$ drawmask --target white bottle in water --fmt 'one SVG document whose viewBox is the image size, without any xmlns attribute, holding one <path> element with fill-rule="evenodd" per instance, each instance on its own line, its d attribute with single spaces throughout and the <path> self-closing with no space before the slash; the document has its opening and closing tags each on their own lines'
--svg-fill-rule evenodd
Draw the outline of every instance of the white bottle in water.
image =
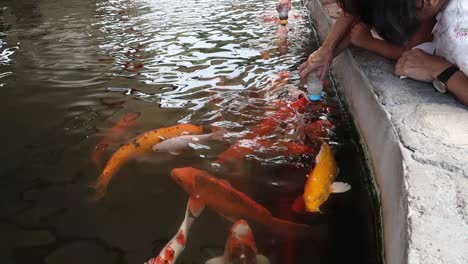
<svg viewBox="0 0 468 264">
<path fill-rule="evenodd" d="M 317 101 L 321 100 L 321 93 L 323 89 L 323 85 L 321 81 L 316 77 L 315 73 L 310 73 L 307 78 L 307 82 L 306 86 L 307 92 L 307 96 L 310 101 Z"/>
</svg>

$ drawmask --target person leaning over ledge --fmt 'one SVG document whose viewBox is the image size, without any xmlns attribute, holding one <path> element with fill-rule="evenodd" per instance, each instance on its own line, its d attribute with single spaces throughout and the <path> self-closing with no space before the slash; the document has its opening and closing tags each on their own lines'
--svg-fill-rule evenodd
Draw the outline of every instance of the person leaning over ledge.
<svg viewBox="0 0 468 264">
<path fill-rule="evenodd" d="M 444 93 L 451 92 L 459 101 L 468 106 L 468 0 L 417 0 L 416 9 L 418 20 L 424 21 L 436 18 L 437 22 L 433 30 L 434 37 L 433 41 L 436 50 L 435 55 L 428 54 L 419 49 L 404 52 L 402 56 L 399 58 L 395 67 L 395 74 L 399 76 L 407 76 L 418 81 L 432 82 L 437 91 Z"/>
<path fill-rule="evenodd" d="M 336 0 L 343 11 L 338 18 L 321 47 L 309 56 L 308 60 L 299 67 L 302 82 L 304 82 L 308 74 L 313 73 L 323 81 L 334 58 L 350 45 L 356 46 L 370 51 L 397 62 L 394 74 L 401 76 L 405 75 L 411 78 L 421 81 L 433 82 L 436 89 L 441 92 L 450 92 L 464 104 L 468 104 L 468 0 L 410 0 L 406 1 L 386 0 Z M 427 54 L 418 49 L 410 50 L 417 45 L 434 39 L 437 51 L 436 56 Z M 373 30 L 382 38 L 375 38 L 369 29 Z M 434 38 L 431 33 L 431 29 L 434 33 Z"/>
</svg>

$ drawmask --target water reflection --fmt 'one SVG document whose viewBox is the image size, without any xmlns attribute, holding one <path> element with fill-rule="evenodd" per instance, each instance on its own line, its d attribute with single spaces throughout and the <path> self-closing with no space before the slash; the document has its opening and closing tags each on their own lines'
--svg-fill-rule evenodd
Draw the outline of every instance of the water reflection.
<svg viewBox="0 0 468 264">
<path fill-rule="evenodd" d="M 261 231 L 261 225 L 248 223 L 255 232 L 258 250 L 274 263 L 309 263 L 311 255 L 328 263 L 340 263 L 348 259 L 359 261 L 370 258 L 369 248 L 374 248 L 372 210 L 361 166 L 362 161 L 349 137 L 350 130 L 334 91 L 329 89 L 322 106 L 308 110 L 308 115 L 288 119 L 287 125 L 277 124 L 279 138 L 262 138 L 258 149 L 243 159 L 235 169 L 216 162 L 219 154 L 243 137 L 257 124 L 278 110 L 278 98 L 297 99 L 298 77 L 295 67 L 311 48 L 310 30 L 298 3 L 294 5 L 288 23 L 287 46 L 284 37 L 278 42 L 275 1 L 245 1 L 79 0 L 54 0 L 22 1 L 5 0 L 0 16 L 0 85 L 2 90 L 0 117 L 5 126 L 1 133 L 5 141 L 0 157 L 3 161 L 0 170 L 0 230 L 8 230 L 7 241 L 21 241 L 16 244 L 7 243 L 7 259 L 18 263 L 37 262 L 63 263 L 72 259 L 81 263 L 141 263 L 156 255 L 179 227 L 187 196 L 168 177 L 171 168 L 194 166 L 226 178 L 237 188 L 279 217 L 333 230 L 319 245 L 312 247 L 307 243 L 297 245 Z M 293 157 L 272 150 L 286 150 L 292 136 L 299 136 L 294 129 L 299 124 L 315 121 L 324 117 L 335 125 L 336 134 L 330 139 L 343 160 L 350 161 L 341 165 L 352 180 L 353 193 L 331 201 L 327 208 L 331 214 L 320 216 L 298 216 L 291 213 L 290 206 L 303 187 L 304 176 L 313 164 L 302 162 L 300 155 Z M 228 130 L 226 143 L 193 145 L 192 150 L 175 157 L 166 153 L 151 154 L 145 159 L 130 160 L 121 168 L 106 197 L 100 202 L 92 201 L 88 187 L 101 173 L 90 156 L 97 150 L 97 160 L 105 161 L 124 144 L 145 131 L 177 125 L 179 123 L 194 123 L 210 133 L 214 127 Z M 204 263 L 207 259 L 221 255 L 231 225 L 208 209 L 193 228 L 191 245 L 180 258 L 182 262 Z M 120 123 L 128 113 L 142 113 L 129 123 Z M 37 238 L 35 231 L 45 235 Z M 336 257 L 334 251 L 344 252 Z"/>
</svg>

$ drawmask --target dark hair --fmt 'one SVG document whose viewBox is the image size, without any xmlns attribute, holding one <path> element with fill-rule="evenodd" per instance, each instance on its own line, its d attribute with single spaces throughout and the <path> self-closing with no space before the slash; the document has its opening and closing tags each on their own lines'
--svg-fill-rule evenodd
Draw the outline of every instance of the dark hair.
<svg viewBox="0 0 468 264">
<path fill-rule="evenodd" d="M 359 17 L 364 23 L 373 28 L 381 36 L 388 41 L 394 43 L 402 44 L 414 33 L 417 26 L 416 13 L 416 0 L 337 0 L 338 5 L 346 12 L 356 17 Z"/>
</svg>

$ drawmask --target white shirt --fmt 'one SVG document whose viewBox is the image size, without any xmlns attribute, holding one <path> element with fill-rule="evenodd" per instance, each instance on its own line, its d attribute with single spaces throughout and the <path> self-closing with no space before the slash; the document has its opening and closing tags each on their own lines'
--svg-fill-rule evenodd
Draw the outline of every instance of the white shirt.
<svg viewBox="0 0 468 264">
<path fill-rule="evenodd" d="M 436 47 L 436 54 L 443 57 L 452 63 L 457 65 L 467 76 L 468 74 L 468 0 L 449 0 L 449 1 L 442 11 L 436 16 L 437 22 L 433 30 L 435 49 Z"/>
</svg>

